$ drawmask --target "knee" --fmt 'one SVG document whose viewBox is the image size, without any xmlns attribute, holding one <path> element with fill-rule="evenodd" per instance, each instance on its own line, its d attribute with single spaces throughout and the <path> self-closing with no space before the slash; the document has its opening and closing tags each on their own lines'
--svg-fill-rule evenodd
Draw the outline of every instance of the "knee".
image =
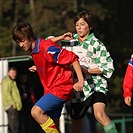
<svg viewBox="0 0 133 133">
<path fill-rule="evenodd" d="M 31 114 L 34 119 L 37 115 L 36 107 L 34 105 L 33 108 L 31 110 Z"/>
<path fill-rule="evenodd" d="M 35 120 L 40 116 L 41 112 L 37 106 L 33 106 L 33 108 L 31 110 L 31 114 L 32 116 Z"/>
</svg>

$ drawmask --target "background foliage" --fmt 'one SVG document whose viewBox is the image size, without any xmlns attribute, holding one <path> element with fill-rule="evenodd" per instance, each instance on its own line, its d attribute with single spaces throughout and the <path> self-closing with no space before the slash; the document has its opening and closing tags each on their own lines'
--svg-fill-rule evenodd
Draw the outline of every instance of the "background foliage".
<svg viewBox="0 0 133 133">
<path fill-rule="evenodd" d="M 0 57 L 13 56 L 28 54 L 21 51 L 17 45 L 12 41 L 12 37 L 11 35 L 12 29 L 16 23 L 23 21 L 29 22 L 32 26 L 37 36 L 45 38 L 50 35 L 56 36 L 68 31 L 75 32 L 74 25 L 73 21 L 77 13 L 84 10 L 92 10 L 95 17 L 96 35 L 105 44 L 111 55 L 114 60 L 115 71 L 112 77 L 109 81 L 108 107 L 108 112 L 113 113 L 126 113 L 131 112 L 130 108 L 125 106 L 123 102 L 123 96 L 122 84 L 127 64 L 129 60 L 130 56 L 133 51 L 132 42 L 132 12 L 133 14 L 132 7 L 133 7 L 132 0 L 69 0 L 65 1 L 61 0 L 9 0 L 3 1 L 5 0 L 0 0 Z"/>
</svg>

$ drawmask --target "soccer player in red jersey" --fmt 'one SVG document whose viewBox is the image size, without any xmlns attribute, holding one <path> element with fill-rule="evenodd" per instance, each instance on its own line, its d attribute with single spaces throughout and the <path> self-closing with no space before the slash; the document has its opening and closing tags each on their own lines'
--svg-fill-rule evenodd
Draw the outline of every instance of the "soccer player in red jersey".
<svg viewBox="0 0 133 133">
<path fill-rule="evenodd" d="M 129 106 L 131 106 L 132 97 L 133 85 L 133 54 L 132 54 L 129 62 L 127 67 L 124 79 L 123 83 L 123 87 L 124 93 L 123 94 L 125 103 Z"/>
<path fill-rule="evenodd" d="M 57 40 L 61 40 L 70 35 L 69 33 L 65 33 L 65 34 L 53 39 L 54 40 L 50 39 L 46 40 L 35 36 L 31 26 L 30 24 L 24 22 L 19 24 L 18 24 L 13 28 L 12 37 L 13 35 L 13 40 L 18 43 L 21 48 L 25 51 L 26 51 L 30 50 L 35 66 L 28 69 L 34 72 L 34 69 L 36 69 L 40 78 L 42 84 L 44 88 L 44 96 L 38 100 L 36 104 L 32 107 L 31 113 L 34 119 L 39 123 L 43 130 L 47 133 L 52 133 L 50 132 L 58 133 L 60 132 L 58 126 L 59 117 L 60 117 L 63 105 L 67 100 L 70 100 L 73 94 L 74 89 L 77 91 L 81 91 L 83 88 L 84 81 L 80 65 L 79 66 L 78 56 L 72 52 L 66 50 L 61 48 L 60 46 L 55 43 Z M 78 82 L 74 84 L 72 76 L 72 72 L 70 67 L 71 63 L 76 73 L 78 78 Z"/>
</svg>

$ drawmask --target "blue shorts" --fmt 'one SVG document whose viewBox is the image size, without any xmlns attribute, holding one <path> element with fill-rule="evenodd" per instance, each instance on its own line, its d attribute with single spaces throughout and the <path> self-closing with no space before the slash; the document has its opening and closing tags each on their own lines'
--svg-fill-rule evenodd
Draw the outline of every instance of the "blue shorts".
<svg viewBox="0 0 133 133">
<path fill-rule="evenodd" d="M 61 99 L 57 97 L 52 94 L 48 94 L 50 93 L 47 94 L 43 96 L 37 101 L 35 105 L 40 107 L 49 117 L 53 119 L 58 118 L 61 116 L 61 112 L 63 107 L 63 105 L 66 101 Z"/>
</svg>

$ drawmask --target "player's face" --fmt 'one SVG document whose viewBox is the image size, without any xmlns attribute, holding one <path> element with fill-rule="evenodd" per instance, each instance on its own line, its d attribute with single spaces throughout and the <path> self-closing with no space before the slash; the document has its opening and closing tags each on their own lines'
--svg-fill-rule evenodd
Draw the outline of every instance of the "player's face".
<svg viewBox="0 0 133 133">
<path fill-rule="evenodd" d="M 22 51 L 26 51 L 31 50 L 32 46 L 32 41 L 31 41 L 27 39 L 24 39 L 26 40 L 21 40 L 23 41 L 19 42 L 19 46 L 24 50 Z"/>
<path fill-rule="evenodd" d="M 87 39 L 85 38 L 89 35 L 90 31 L 89 26 L 83 18 L 80 18 L 76 23 L 75 27 L 78 35 L 79 35 L 80 38 L 85 39 Z"/>
</svg>

